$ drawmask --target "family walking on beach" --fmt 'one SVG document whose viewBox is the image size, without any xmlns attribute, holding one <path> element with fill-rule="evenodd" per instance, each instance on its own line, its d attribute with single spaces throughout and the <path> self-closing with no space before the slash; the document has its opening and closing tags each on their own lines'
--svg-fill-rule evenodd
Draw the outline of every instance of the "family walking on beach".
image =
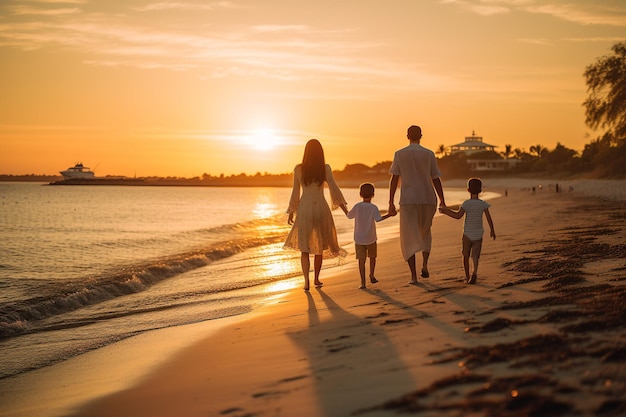
<svg viewBox="0 0 626 417">
<path fill-rule="evenodd" d="M 301 251 L 301 265 L 304 278 L 304 291 L 310 291 L 310 255 L 314 254 L 314 285 L 320 288 L 323 284 L 319 279 L 324 251 L 335 257 L 346 253 L 339 246 L 331 210 L 340 207 L 349 219 L 355 219 L 354 236 L 356 257 L 358 261 L 362 288 L 366 288 L 365 270 L 366 258 L 370 259 L 369 277 L 372 284 L 378 282 L 375 276 L 377 249 L 375 223 L 400 213 L 400 237 L 401 251 L 411 273 L 410 284 L 418 284 L 416 253 L 422 252 L 421 278 L 429 278 L 428 262 L 432 244 L 431 225 L 437 210 L 437 196 L 441 213 L 459 219 L 465 216 L 462 250 L 467 283 L 475 285 L 483 235 L 482 218 L 484 214 L 491 229 L 490 237 L 496 238 L 492 219 L 488 210 L 489 204 L 477 198 L 483 187 L 479 179 L 473 177 L 468 183 L 469 200 L 464 202 L 457 212 L 446 207 L 441 176 L 434 153 L 420 144 L 422 133 L 420 126 L 410 126 L 407 132 L 409 145 L 395 152 L 390 170 L 391 178 L 389 185 L 389 213 L 382 216 L 377 206 L 371 202 L 375 191 L 373 184 L 365 183 L 360 186 L 361 201 L 348 212 L 347 203 L 334 179 L 331 167 L 326 163 L 322 146 L 318 140 L 312 139 L 306 143 L 302 162 L 294 168 L 293 187 L 287 211 L 289 224 L 293 226 L 283 247 Z M 330 208 L 324 196 L 324 182 L 329 186 L 331 203 Z M 396 207 L 394 201 L 398 185 L 400 185 L 399 212 Z M 469 258 L 473 259 L 473 272 L 469 274 Z"/>
</svg>

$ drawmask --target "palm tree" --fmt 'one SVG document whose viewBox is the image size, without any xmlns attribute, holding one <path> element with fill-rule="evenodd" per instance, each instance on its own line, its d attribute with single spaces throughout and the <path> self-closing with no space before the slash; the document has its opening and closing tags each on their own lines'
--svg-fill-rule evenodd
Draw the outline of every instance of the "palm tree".
<svg viewBox="0 0 626 417">
<path fill-rule="evenodd" d="M 543 154 L 547 149 L 541 145 L 538 144 L 530 147 L 529 150 L 531 154 L 534 153 L 536 154 L 538 158 L 541 158 Z"/>
<path fill-rule="evenodd" d="M 587 67 L 584 73 L 589 92 L 589 96 L 583 104 L 586 109 L 586 124 L 593 129 L 600 127 L 607 128 L 607 132 L 617 140 L 626 138 L 626 41 L 616 44 L 611 48 L 615 55 L 601 57 L 596 63 Z"/>
<path fill-rule="evenodd" d="M 445 145 L 441 144 L 440 144 L 436 150 L 436 154 L 442 157 L 446 155 L 446 149 Z"/>
<path fill-rule="evenodd" d="M 509 159 L 512 153 L 512 145 L 508 144 L 506 146 L 505 144 L 505 149 L 501 154 L 505 159 Z"/>
</svg>

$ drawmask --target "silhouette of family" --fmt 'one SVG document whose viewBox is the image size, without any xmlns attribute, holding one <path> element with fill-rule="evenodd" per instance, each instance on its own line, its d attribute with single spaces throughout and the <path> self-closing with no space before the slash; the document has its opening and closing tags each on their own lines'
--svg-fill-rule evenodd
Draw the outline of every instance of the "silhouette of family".
<svg viewBox="0 0 626 417">
<path fill-rule="evenodd" d="M 378 282 L 375 273 L 377 250 L 376 223 L 399 214 L 401 253 L 409 268 L 411 276 L 409 284 L 418 284 L 416 253 L 422 252 L 421 278 L 429 278 L 428 264 L 432 243 L 431 227 L 439 199 L 439 212 L 456 219 L 465 217 L 462 241 L 463 263 L 467 284 L 477 283 L 477 270 L 482 246 L 483 228 L 483 216 L 487 219 L 490 229 L 490 237 L 496 238 L 488 203 L 478 198 L 482 190 L 482 181 L 477 178 L 470 178 L 468 182 L 469 199 L 463 202 L 458 211 L 454 211 L 446 206 L 441 177 L 434 152 L 421 145 L 422 129 L 414 125 L 408 128 L 407 137 L 409 144 L 395 152 L 390 170 L 388 213 L 383 216 L 377 206 L 372 203 L 376 188 L 370 183 L 361 184 L 359 191 L 362 200 L 350 209 L 340 189 L 334 179 L 330 165 L 326 164 L 322 144 L 315 138 L 307 142 L 301 163 L 294 167 L 292 191 L 287 210 L 289 223 L 292 227 L 283 247 L 301 251 L 301 266 L 304 279 L 304 291 L 310 291 L 310 258 L 313 254 L 314 285 L 319 288 L 324 284 L 319 279 L 324 255 L 339 256 L 346 254 L 338 244 L 336 229 L 331 211 L 340 207 L 349 219 L 354 219 L 354 237 L 355 251 L 359 266 L 361 289 L 366 289 L 366 261 L 369 257 L 369 281 L 372 285 Z M 331 206 L 326 200 L 324 193 L 325 184 L 329 187 Z M 395 204 L 395 196 L 400 185 L 399 211 Z M 469 273 L 469 258 L 473 261 L 473 274 Z"/>
</svg>

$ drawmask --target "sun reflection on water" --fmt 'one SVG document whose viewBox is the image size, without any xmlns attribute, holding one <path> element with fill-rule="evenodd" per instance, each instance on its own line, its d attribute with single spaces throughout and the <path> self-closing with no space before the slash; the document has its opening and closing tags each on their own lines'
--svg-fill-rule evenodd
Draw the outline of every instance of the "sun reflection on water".
<svg viewBox="0 0 626 417">
<path fill-rule="evenodd" d="M 255 254 L 252 258 L 254 277 L 269 282 L 263 286 L 263 292 L 267 294 L 283 293 L 296 287 L 301 284 L 295 277 L 301 274 L 298 254 L 292 251 L 285 251 L 282 247 L 290 227 L 285 220 L 281 220 L 279 216 L 284 213 L 282 204 L 278 202 L 275 189 L 256 189 L 255 203 L 252 207 L 251 214 L 255 220 L 255 232 L 258 239 L 277 242 L 258 247 L 254 250 Z"/>
<path fill-rule="evenodd" d="M 299 264 L 294 257 L 293 252 L 282 250 L 283 242 L 275 244 L 267 245 L 258 249 L 258 252 L 254 259 L 254 268 L 256 277 L 269 280 L 276 279 L 277 281 L 265 286 L 263 292 L 270 293 L 284 291 L 294 288 L 297 284 L 291 278 L 299 274 Z"/>
<path fill-rule="evenodd" d="M 301 284 L 293 279 L 289 280 L 284 280 L 277 282 L 271 284 L 265 287 L 264 292 L 267 293 L 271 293 L 287 291 L 295 288 Z"/>
<path fill-rule="evenodd" d="M 260 191 L 257 197 L 256 202 L 252 210 L 253 214 L 256 218 L 267 218 L 279 214 L 279 210 L 277 204 L 269 191 L 261 190 Z"/>
<path fill-rule="evenodd" d="M 253 209 L 253 213 L 256 218 L 265 218 L 270 217 L 278 213 L 276 204 L 265 202 L 259 202 L 258 200 Z"/>
</svg>

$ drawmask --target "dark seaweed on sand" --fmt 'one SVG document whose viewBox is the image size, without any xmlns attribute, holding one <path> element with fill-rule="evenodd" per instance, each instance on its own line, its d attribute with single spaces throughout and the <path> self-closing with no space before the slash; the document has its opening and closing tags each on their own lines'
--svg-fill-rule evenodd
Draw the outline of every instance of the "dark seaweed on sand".
<svg viewBox="0 0 626 417">
<path fill-rule="evenodd" d="M 625 234 L 626 204 L 589 204 L 574 206 L 570 210 L 584 210 L 589 214 L 589 225 L 573 227 L 566 226 L 549 234 L 541 249 L 526 253 L 518 259 L 502 265 L 521 279 L 501 285 L 498 289 L 544 281 L 542 293 L 546 296 L 532 301 L 506 303 L 490 312 L 521 310 L 547 311 L 536 318 L 520 320 L 498 317 L 486 323 L 468 328 L 468 333 L 478 335 L 506 330 L 513 331 L 520 326 L 543 324 L 550 326 L 553 332 L 531 336 L 514 342 L 453 349 L 431 353 L 433 365 L 456 362 L 460 369 L 458 374 L 433 382 L 430 386 L 404 395 L 371 408 L 355 411 L 355 416 L 378 410 L 391 410 L 402 413 L 449 416 L 475 415 L 504 417 L 545 416 L 626 416 L 626 287 L 622 284 L 626 276 L 626 243 Z M 606 259 L 624 260 L 623 266 L 611 269 L 604 282 L 593 281 L 584 274 L 585 263 Z M 497 378 L 490 369 L 505 365 L 511 376 Z M 607 242 L 599 242 L 597 238 L 614 236 Z M 582 395 L 585 399 L 582 406 L 577 405 Z"/>
</svg>

